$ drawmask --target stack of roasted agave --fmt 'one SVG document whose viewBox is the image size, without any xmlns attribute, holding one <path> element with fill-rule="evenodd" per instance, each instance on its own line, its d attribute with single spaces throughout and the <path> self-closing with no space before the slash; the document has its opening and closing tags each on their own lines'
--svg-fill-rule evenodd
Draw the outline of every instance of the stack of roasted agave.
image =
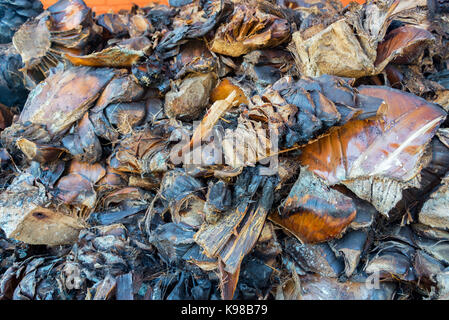
<svg viewBox="0 0 449 320">
<path fill-rule="evenodd" d="M 81 0 L 62 0 L 27 22 L 15 34 L 9 50 L 22 58 L 21 78 L 30 92 L 21 111 L 0 105 L 1 148 L 0 239 L 0 299 L 449 299 L 449 132 L 447 116 L 449 105 L 449 6 L 442 1 L 379 0 L 342 7 L 340 1 L 188 0 L 96 16 Z"/>
</svg>

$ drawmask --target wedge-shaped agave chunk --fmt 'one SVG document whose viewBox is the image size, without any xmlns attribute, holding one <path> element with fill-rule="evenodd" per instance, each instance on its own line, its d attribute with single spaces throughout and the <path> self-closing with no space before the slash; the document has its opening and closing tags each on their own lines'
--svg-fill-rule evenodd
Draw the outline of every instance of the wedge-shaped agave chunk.
<svg viewBox="0 0 449 320">
<path fill-rule="evenodd" d="M 103 89 L 107 85 L 114 75 L 114 71 L 110 69 L 95 69 L 83 67 L 76 67 L 64 71 L 60 71 L 50 76 L 43 82 L 38 85 L 30 94 L 19 119 L 21 123 L 30 122 L 34 124 L 45 125 L 50 135 L 55 136 L 63 133 L 71 127 L 71 125 L 80 119 L 96 100 Z"/>
<path fill-rule="evenodd" d="M 383 179 L 405 183 L 410 181 L 418 175 L 422 167 L 421 161 L 425 152 L 427 144 L 431 140 L 439 126 L 445 120 L 446 114 L 440 107 L 414 95 L 385 87 L 376 87 L 367 86 L 358 88 L 360 93 L 365 95 L 383 99 L 385 103 L 379 109 L 376 116 L 370 119 L 351 121 L 346 124 L 331 131 L 303 148 L 300 158 L 302 165 L 308 165 L 310 170 L 326 180 L 328 184 L 359 182 L 365 179 Z M 380 212 L 385 213 L 395 204 L 390 202 L 389 208 L 380 208 L 373 203 Z M 400 197 L 395 202 L 399 201 Z"/>
</svg>

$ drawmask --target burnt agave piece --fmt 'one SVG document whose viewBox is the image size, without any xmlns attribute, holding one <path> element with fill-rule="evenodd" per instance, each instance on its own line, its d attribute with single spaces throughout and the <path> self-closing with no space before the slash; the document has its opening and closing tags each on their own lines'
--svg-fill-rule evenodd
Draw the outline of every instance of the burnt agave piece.
<svg viewBox="0 0 449 320">
<path fill-rule="evenodd" d="M 175 79 L 182 78 L 190 73 L 198 74 L 199 73 L 208 73 L 214 71 L 217 67 L 217 60 L 208 49 L 204 41 L 196 40 L 191 40 L 187 44 L 180 47 L 180 52 L 175 58 L 174 67 Z"/>
<path fill-rule="evenodd" d="M 79 122 L 76 128 L 73 133 L 67 134 L 61 141 L 64 146 L 74 157 L 76 159 L 83 162 L 94 163 L 99 161 L 102 155 L 102 148 L 99 140 L 95 133 L 94 128 L 90 120 L 87 111 Z"/>
<path fill-rule="evenodd" d="M 0 199 L 1 206 L 0 213 L 0 227 L 5 233 L 7 237 L 15 239 L 31 244 L 44 244 L 53 245 L 70 244 L 76 239 L 80 231 L 84 226 L 83 222 L 78 217 L 69 215 L 50 207 L 50 202 L 43 185 L 38 184 L 34 186 L 34 177 L 30 174 L 25 173 L 15 179 L 7 189 L 1 194 Z M 22 204 L 19 208 L 15 204 L 20 200 Z M 39 232 L 43 229 L 49 232 Z"/>
<path fill-rule="evenodd" d="M 167 33 L 159 43 L 155 50 L 158 55 L 162 58 L 167 58 L 176 54 L 176 47 L 190 39 L 201 38 L 214 28 L 219 23 L 221 19 L 227 16 L 232 8 L 232 3 L 228 0 L 206 0 L 200 2 L 201 6 L 199 9 L 204 16 L 193 23 L 186 23 L 181 19 L 180 24 L 181 26 Z"/>
<path fill-rule="evenodd" d="M 78 299 L 82 300 L 159 299 L 444 299 L 449 297 L 449 226 L 446 211 L 449 155 L 447 65 L 449 60 L 447 16 L 443 9 L 434 13 L 438 1 L 379 0 L 342 7 L 340 0 L 238 1 L 222 0 L 172 1 L 173 7 L 156 4 L 96 17 L 81 0 L 61 0 L 40 16 L 28 21 L 16 34 L 15 47 L 0 47 L 0 93 L 14 91 L 24 81 L 33 88 L 22 111 L 0 104 L 0 299 Z M 14 73 L 23 66 L 24 75 Z"/>
<path fill-rule="evenodd" d="M 280 79 L 282 75 L 290 71 L 294 66 L 294 61 L 292 55 L 287 51 L 276 49 L 263 49 L 253 51 L 243 56 L 243 62 L 241 66 L 241 70 L 239 73 L 246 76 L 260 88 L 264 88 Z"/>
<path fill-rule="evenodd" d="M 302 244 L 296 238 L 288 237 L 283 244 L 285 252 L 299 265 L 302 270 L 319 274 L 326 277 L 337 278 L 344 270 L 345 265 L 343 259 L 336 256 L 328 244 L 329 243 L 313 244 Z"/>
<path fill-rule="evenodd" d="M 207 73 L 185 78 L 172 84 L 171 89 L 165 96 L 165 107 L 164 109 L 165 113 L 168 117 L 180 119 L 186 121 L 197 119 L 205 109 L 209 100 L 210 93 L 216 82 L 216 75 L 213 73 Z"/>
<path fill-rule="evenodd" d="M 204 206 L 205 218 L 208 223 L 213 224 L 217 222 L 221 216 L 221 213 L 229 209 L 232 204 L 232 195 L 228 187 L 224 181 L 220 181 L 214 182 L 210 181 L 206 197 L 207 200 Z"/>
<path fill-rule="evenodd" d="M 278 8 L 267 1 L 246 1 L 234 5 L 234 10 L 228 23 L 220 26 L 217 30 L 211 46 L 211 51 L 221 54 L 237 57 L 256 49 L 272 47 L 279 45 L 287 41 L 290 37 L 290 25 Z"/>
<path fill-rule="evenodd" d="M 145 87 L 155 88 L 162 92 L 166 92 L 168 89 L 170 84 L 169 80 L 170 76 L 170 69 L 157 57 L 151 54 L 144 62 L 133 64 L 131 69 L 133 76 L 137 80 L 139 84 Z"/>
<path fill-rule="evenodd" d="M 0 74 L 0 103 L 10 107 L 19 106 L 17 107 L 22 107 L 26 100 L 28 92 L 24 85 L 23 73 L 19 70 L 23 67 L 22 59 L 20 55 L 11 43 L 6 44 L 0 44 L 0 64 L 2 67 Z"/>
<path fill-rule="evenodd" d="M 100 295 L 101 282 L 108 277 L 113 277 L 108 281 L 117 282 L 123 281 L 118 278 L 132 272 L 139 275 L 141 268 L 133 269 L 133 265 L 138 265 L 137 261 L 141 258 L 139 253 L 135 254 L 135 249 L 130 242 L 129 234 L 124 226 L 120 224 L 114 224 L 107 226 L 95 227 L 85 230 L 80 233 L 78 241 L 73 246 L 71 251 L 66 257 L 64 271 L 63 275 L 70 280 L 70 276 L 77 275 L 75 279 L 76 283 L 71 283 L 71 292 L 77 292 L 85 298 L 88 291 L 95 293 L 91 296 Z M 149 261 L 148 267 L 152 270 L 153 266 Z"/>
<path fill-rule="evenodd" d="M 169 223 L 159 225 L 151 234 L 149 241 L 156 247 L 167 263 L 179 263 L 190 248 L 195 245 L 193 238 L 195 231 L 191 228 L 182 224 Z"/>
<path fill-rule="evenodd" d="M 448 219 L 445 207 L 446 209 L 449 203 L 448 178 L 449 177 L 445 177 L 442 182 L 442 186 L 437 189 L 424 204 L 419 214 L 419 222 L 434 227 L 442 229 L 449 229 Z"/>
<path fill-rule="evenodd" d="M 352 199 L 328 187 L 322 180 L 306 169 L 302 168 L 298 179 L 292 188 L 289 195 L 283 204 L 281 214 L 273 213 L 270 217 L 271 220 L 285 228 L 298 238 L 302 243 L 312 243 L 323 242 L 340 236 L 355 217 L 357 212 Z"/>
<path fill-rule="evenodd" d="M 387 214 L 400 201 L 402 190 L 413 186 L 413 178 L 422 170 L 421 161 L 426 161 L 425 153 L 427 146 L 446 116 L 445 112 L 438 106 L 413 95 L 389 88 L 378 86 L 365 86 L 358 89 L 361 94 L 382 99 L 386 102 L 379 107 L 378 117 L 352 121 L 321 137 L 304 148 L 300 158 L 303 165 L 309 165 L 309 169 L 313 171 L 323 178 L 331 185 L 342 182 L 361 198 L 370 202 L 383 214 Z M 351 139 L 356 136 L 360 139 L 359 133 L 365 136 L 363 144 L 357 144 L 359 149 L 357 153 L 360 157 L 364 150 L 369 150 L 370 155 L 366 155 L 366 158 L 343 163 L 346 173 L 331 169 L 332 173 L 328 170 L 339 161 L 333 155 L 325 160 L 326 169 L 318 173 L 316 169 L 325 163 L 313 155 L 317 152 L 323 155 L 323 148 L 325 144 L 332 145 L 332 136 L 337 137 L 339 147 L 337 153 L 341 152 L 340 145 L 341 139 L 346 140 L 343 144 L 345 158 L 353 152 Z M 418 125 L 422 130 L 415 130 L 416 138 L 412 142 L 406 134 L 401 140 L 395 134 L 396 130 L 403 133 L 410 128 L 411 123 Z M 395 196 L 378 198 L 388 185 L 391 190 L 396 189 Z M 394 139 L 397 144 L 388 144 L 392 149 L 389 157 L 382 146 L 390 139 Z M 404 163 L 398 167 L 390 163 L 393 159 L 393 155 L 398 156 Z M 401 152 L 407 146 L 416 150 L 413 155 Z M 382 127 L 386 123 L 395 124 L 391 127 Z M 386 122 L 379 126 L 382 117 Z M 384 167 L 384 160 L 388 161 L 388 165 Z M 394 121 L 399 116 L 401 121 Z M 379 148 L 385 151 L 380 152 Z"/>
<path fill-rule="evenodd" d="M 305 300 L 393 300 L 397 286 L 394 282 L 380 282 L 378 287 L 373 286 L 371 287 L 366 285 L 366 279 L 363 279 L 352 281 L 341 282 L 337 279 L 310 274 L 299 277 L 301 285 L 301 292 L 300 299 Z"/>
<path fill-rule="evenodd" d="M 405 281 L 414 281 L 418 279 L 413 268 L 413 258 L 415 254 L 415 249 L 407 244 L 395 241 L 384 241 L 377 247 L 378 251 L 370 258 L 365 268 L 365 273 L 370 274 L 377 273 L 381 279 L 387 279 L 391 280 L 395 278 L 398 278 Z"/>
</svg>

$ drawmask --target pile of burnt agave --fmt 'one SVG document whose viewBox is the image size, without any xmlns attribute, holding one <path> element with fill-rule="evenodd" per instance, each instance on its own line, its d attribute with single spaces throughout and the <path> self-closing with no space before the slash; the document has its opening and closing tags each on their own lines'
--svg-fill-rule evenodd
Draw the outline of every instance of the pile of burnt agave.
<svg viewBox="0 0 449 320">
<path fill-rule="evenodd" d="M 16 77 L 30 90 L 23 108 L 0 107 L 0 299 L 449 299 L 449 290 L 449 76 L 449 7 L 441 1 L 380 0 L 343 7 L 339 1 L 198 0 L 172 1 L 170 6 L 156 4 L 127 11 L 97 15 L 80 0 L 61 0 L 20 27 L 1 54 L 18 58 Z"/>
</svg>

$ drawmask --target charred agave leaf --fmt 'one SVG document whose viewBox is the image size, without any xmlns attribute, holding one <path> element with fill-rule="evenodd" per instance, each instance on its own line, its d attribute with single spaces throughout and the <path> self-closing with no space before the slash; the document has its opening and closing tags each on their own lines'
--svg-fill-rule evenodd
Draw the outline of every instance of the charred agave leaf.
<svg viewBox="0 0 449 320">
<path fill-rule="evenodd" d="M 204 41 L 196 40 L 191 40 L 185 45 L 181 46 L 179 54 L 175 58 L 174 67 L 175 79 L 182 78 L 190 73 L 208 73 L 214 71 L 217 67 L 217 62 L 215 58 L 208 49 Z"/>
<path fill-rule="evenodd" d="M 413 268 L 413 258 L 415 254 L 415 249 L 409 245 L 398 241 L 384 241 L 378 245 L 376 249 L 378 250 L 369 260 L 365 268 L 365 272 L 368 274 L 377 273 L 381 279 L 386 279 L 391 280 L 398 279 L 406 281 L 414 281 L 418 279 Z"/>
<path fill-rule="evenodd" d="M 293 68 L 294 62 L 292 55 L 286 51 L 277 49 L 263 49 L 253 51 L 247 54 L 243 58 L 243 62 L 241 66 L 241 70 L 239 73 L 246 76 L 250 79 L 260 88 L 264 88 L 280 79 L 282 74 L 284 74 Z"/>
<path fill-rule="evenodd" d="M 117 129 L 119 133 L 125 135 L 131 132 L 136 126 L 140 125 L 144 121 L 146 114 L 145 106 L 143 102 L 135 102 L 133 103 L 126 103 L 112 104 L 108 106 L 105 110 L 106 116 L 113 127 Z"/>
<path fill-rule="evenodd" d="M 291 76 L 286 76 L 277 81 L 273 85 L 266 88 L 262 95 L 265 100 L 273 101 L 274 91 L 278 91 L 277 105 L 288 104 L 297 108 L 297 111 L 291 110 L 288 123 L 286 120 L 285 142 L 287 147 L 291 147 L 296 143 L 303 143 L 308 141 L 320 133 L 336 125 L 341 125 L 352 119 L 364 119 L 376 115 L 378 109 L 385 102 L 381 99 L 357 93 L 351 86 L 349 81 L 346 79 L 326 75 L 318 78 L 313 78 L 303 77 L 298 81 L 295 82 Z M 286 112 L 278 109 L 278 113 L 285 114 Z M 285 106 L 283 109 L 288 110 Z"/>
<path fill-rule="evenodd" d="M 318 177 L 313 173 L 304 168 L 302 168 L 298 179 L 292 188 L 289 195 L 282 206 L 282 211 L 280 215 L 274 212 L 270 216 L 271 220 L 285 228 L 298 238 L 302 243 L 312 243 L 323 242 L 340 236 L 356 216 L 356 208 L 351 198 L 344 195 L 337 191 L 327 187 L 323 180 Z"/>
<path fill-rule="evenodd" d="M 341 127 L 336 129 L 321 137 L 304 148 L 300 160 L 303 165 L 309 165 L 309 169 L 313 171 L 331 185 L 342 182 L 361 198 L 371 202 L 381 213 L 386 214 L 394 207 L 401 197 L 401 192 L 413 178 L 417 176 L 421 170 L 421 162 L 427 145 L 446 116 L 445 112 L 436 105 L 430 104 L 426 101 L 413 95 L 382 87 L 359 87 L 359 93 L 383 99 L 386 103 L 378 112 L 378 118 L 352 121 Z M 388 188 L 395 190 L 393 198 L 385 196 Z M 326 160 L 322 161 L 319 155 L 325 155 Z M 338 146 L 337 150 L 331 145 Z"/>
<path fill-rule="evenodd" d="M 377 52 L 377 56 L 375 64 L 378 68 L 385 69 L 381 66 L 385 66 L 390 62 L 397 64 L 409 64 L 415 61 L 420 56 L 430 43 L 434 41 L 435 39 L 431 33 L 427 30 L 411 26 L 404 26 L 393 30 L 387 34 L 384 40 L 378 45 Z"/>
<path fill-rule="evenodd" d="M 25 66 L 24 73 L 28 81 L 28 85 L 32 88 L 38 83 L 49 75 L 49 70 L 63 60 L 62 55 L 66 52 L 75 52 L 80 53 L 84 50 L 88 49 L 88 44 L 101 32 L 98 26 L 93 22 L 91 9 L 88 8 L 82 0 L 61 0 L 50 7 L 42 14 L 24 24 L 13 37 L 13 43 L 17 50 L 21 55 Z"/>
<path fill-rule="evenodd" d="M 368 237 L 368 232 L 364 230 L 354 230 L 356 231 L 351 231 L 344 235 L 341 239 L 337 240 L 330 244 L 330 246 L 337 256 L 343 257 L 345 265 L 345 276 L 350 277 L 354 273 L 357 267 L 364 252 L 367 243 Z"/>
<path fill-rule="evenodd" d="M 44 244 L 51 245 L 70 244 L 76 239 L 80 230 L 84 228 L 82 221 L 76 218 L 54 210 L 44 207 L 49 201 L 46 194 L 45 189 L 42 185 L 33 185 L 33 177 L 28 174 L 23 174 L 15 179 L 11 185 L 0 195 L 0 226 L 3 230 L 8 238 L 13 238 L 17 240 L 32 244 Z M 41 231 L 46 229 L 46 233 Z"/>
<path fill-rule="evenodd" d="M 163 62 L 153 55 L 151 55 L 143 62 L 137 63 L 132 65 L 132 73 L 133 75 L 139 83 L 141 85 L 145 87 L 155 88 L 162 92 L 166 92 L 168 89 L 170 84 L 169 79 L 169 70 L 167 66 L 163 64 Z"/>
<path fill-rule="evenodd" d="M 102 14 L 96 17 L 96 23 L 103 28 L 106 38 L 118 38 L 123 37 L 130 36 L 131 38 L 141 36 L 145 34 L 149 31 L 154 29 L 152 26 L 150 21 L 140 13 L 130 12 L 119 12 L 118 14 L 112 13 L 108 13 Z"/>
<path fill-rule="evenodd" d="M 43 125 L 52 138 L 58 138 L 63 134 L 77 121 L 82 118 L 98 97 L 100 93 L 114 75 L 114 71 L 110 69 L 94 69 L 83 67 L 76 67 L 64 71 L 60 71 L 52 75 L 39 85 L 31 92 L 19 118 L 19 122 L 24 124 L 29 122 L 36 125 Z"/>
<path fill-rule="evenodd" d="M 217 30 L 211 45 L 211 50 L 217 53 L 237 57 L 257 49 L 272 47 L 276 46 L 285 42 L 290 38 L 290 25 L 282 13 L 279 8 L 266 1 L 246 1 L 234 5 L 234 10 L 228 23 L 220 26 Z"/>
<path fill-rule="evenodd" d="M 68 59 L 73 65 L 80 66 L 103 67 L 129 67 L 136 63 L 140 58 L 144 56 L 143 52 L 125 48 L 119 47 L 113 47 L 107 48 L 99 52 L 96 52 L 86 56 L 76 56 L 69 54 L 65 54 L 64 57 Z"/>
<path fill-rule="evenodd" d="M 97 196 L 93 186 L 106 174 L 106 170 L 98 163 L 90 165 L 90 164 L 78 162 L 73 160 L 70 165 L 67 175 L 63 176 L 56 185 L 55 193 L 60 200 L 67 204 L 86 206 L 91 209 L 95 208 Z"/>
<path fill-rule="evenodd" d="M 95 20 L 98 25 L 102 27 L 104 32 L 107 33 L 111 37 L 119 37 L 124 36 L 128 34 L 128 28 L 127 24 L 126 17 L 120 14 L 110 13 L 106 13 L 97 16 Z"/>
<path fill-rule="evenodd" d="M 448 257 L 449 247 L 449 237 L 447 231 L 442 230 L 430 227 L 425 225 L 419 224 L 413 224 L 412 228 L 414 232 L 413 235 L 413 244 L 417 246 L 420 249 L 431 255 L 435 259 L 436 259 L 445 265 L 447 265 L 449 261 Z"/>
<path fill-rule="evenodd" d="M 154 245 L 155 245 L 159 252 L 165 259 L 167 263 L 179 263 L 190 248 L 195 245 L 193 238 L 195 231 L 190 227 L 183 224 L 173 223 L 166 223 L 159 226 L 150 234 L 149 241 Z"/>
<path fill-rule="evenodd" d="M 291 77 L 284 77 L 278 81 L 273 85 L 272 89 L 278 91 L 280 95 L 284 98 L 286 102 L 295 106 L 299 109 L 295 116 L 295 121 L 288 127 L 296 133 L 295 137 L 288 139 L 293 141 L 288 141 L 288 146 L 297 141 L 306 141 L 313 137 L 313 135 L 323 129 L 323 126 L 329 127 L 337 123 L 342 118 L 333 102 L 328 99 L 319 91 L 315 91 L 309 92 L 302 87 L 300 83 L 296 86 Z M 265 95 L 270 92 L 270 89 L 266 89 Z M 320 88 L 317 83 L 317 88 Z"/>
<path fill-rule="evenodd" d="M 195 242 L 201 246 L 207 256 L 217 258 L 222 265 L 220 267 L 222 295 L 223 299 L 232 299 L 239 275 L 240 271 L 240 266 L 244 257 L 252 250 L 262 230 L 269 209 L 271 208 L 273 199 L 272 193 L 275 186 L 275 177 L 261 176 L 257 174 L 259 168 L 245 168 L 241 175 L 238 176 L 234 189 L 235 209 L 228 212 L 214 225 L 203 224 L 199 231 L 194 236 Z M 253 202 L 257 192 L 261 193 L 257 201 Z"/>
<path fill-rule="evenodd" d="M 437 131 L 437 135 L 440 141 L 448 148 L 449 148 L 449 128 L 441 128 Z"/>
<path fill-rule="evenodd" d="M 203 221 L 203 211 L 204 201 L 199 197 L 203 195 L 201 191 L 205 186 L 198 180 L 188 175 L 182 170 L 176 170 L 176 169 L 166 173 L 161 181 L 160 190 L 160 196 L 166 208 L 170 211 L 173 221 L 177 223 L 181 222 L 192 227 L 197 227 L 201 225 Z"/>
<path fill-rule="evenodd" d="M 420 172 L 420 187 L 408 189 L 403 191 L 401 200 L 392 211 L 391 214 L 392 218 L 401 216 L 409 222 L 419 220 L 419 212 L 424 201 L 428 200 L 429 196 L 437 189 L 447 172 L 447 165 L 449 162 L 449 149 L 435 136 L 429 144 L 428 153 L 432 154 L 428 156 L 430 159 Z"/>
<path fill-rule="evenodd" d="M 110 81 L 101 94 L 96 102 L 94 107 L 90 110 L 93 112 L 98 112 L 102 110 L 110 104 L 125 102 L 133 102 L 137 101 L 142 98 L 144 92 L 144 88 L 137 83 L 132 75 L 128 75 L 126 71 L 122 71 Z"/>
<path fill-rule="evenodd" d="M 114 224 L 114 225 L 95 227 L 84 230 L 79 234 L 78 240 L 73 246 L 71 252 L 66 256 L 65 271 L 66 277 L 75 274 L 79 274 L 77 286 L 79 291 L 86 288 L 89 283 L 96 284 L 105 278 L 109 273 L 113 278 L 131 271 L 131 267 L 138 257 L 138 255 L 133 254 L 134 249 L 130 244 L 126 228 L 120 224 Z"/>
<path fill-rule="evenodd" d="M 54 185 L 64 172 L 65 168 L 65 161 L 59 160 L 47 164 L 43 164 L 36 162 L 32 162 L 30 166 L 30 172 L 34 177 L 38 181 L 43 184 L 47 188 L 53 188 Z"/>
<path fill-rule="evenodd" d="M 65 148 L 70 151 L 71 155 L 77 160 L 81 162 L 95 163 L 99 161 L 101 157 L 102 153 L 102 148 L 99 140 L 94 131 L 94 129 L 87 112 L 86 112 L 83 117 L 79 122 L 73 133 L 66 135 L 61 141 Z"/>
<path fill-rule="evenodd" d="M 443 272 L 445 266 L 441 262 L 434 258 L 430 255 L 423 251 L 419 250 L 415 256 L 414 263 L 414 268 L 418 278 L 419 282 L 420 288 L 426 290 L 426 292 L 429 297 L 433 286 L 435 292 L 435 288 L 438 282 L 437 276 Z"/>
<path fill-rule="evenodd" d="M 236 99 L 238 105 L 243 104 L 248 104 L 250 95 L 247 88 L 243 87 L 232 78 L 223 78 L 220 82 L 211 92 L 210 97 L 211 102 L 215 102 L 219 100 L 225 100 L 234 90 L 236 93 L 235 101 Z"/>
<path fill-rule="evenodd" d="M 11 107 L 15 106 L 22 107 L 26 100 L 28 92 L 24 85 L 23 73 L 19 71 L 23 66 L 22 59 L 20 55 L 14 47 L 12 43 L 8 43 L 6 44 L 0 44 L 0 65 L 2 65 L 2 70 L 0 73 L 0 103 L 4 104 L 7 106 Z"/>
<path fill-rule="evenodd" d="M 7 127 L 4 131 L 0 132 L 1 140 L 2 144 L 10 151 L 15 152 L 18 150 L 17 144 L 16 144 L 19 139 L 26 139 L 35 143 L 43 145 L 47 145 L 51 143 L 51 139 L 49 134 L 44 125 L 39 125 L 28 122 L 24 124 L 15 122 L 9 127 Z"/>
<path fill-rule="evenodd" d="M 161 40 L 155 50 L 162 58 L 166 58 L 175 55 L 174 50 L 179 45 L 185 42 L 189 39 L 201 38 L 214 28 L 220 21 L 223 17 L 227 16 L 232 8 L 232 3 L 227 0 L 208 0 L 201 2 L 201 7 L 192 9 L 197 12 L 192 18 L 188 12 L 183 16 L 193 20 L 193 23 L 185 18 L 182 18 L 177 21 L 177 28 L 167 33 Z"/>
<path fill-rule="evenodd" d="M 4 293 L 8 299 L 17 300 L 40 300 L 65 299 L 69 297 L 58 284 L 58 281 L 62 281 L 61 273 L 63 272 L 64 266 L 64 259 L 60 257 L 50 256 L 45 257 L 32 257 L 14 265 L 15 270 L 11 268 L 10 270 L 16 273 L 8 282 L 10 287 Z"/>
<path fill-rule="evenodd" d="M 327 243 L 315 244 L 302 244 L 295 238 L 290 237 L 285 240 L 283 246 L 286 253 L 300 266 L 302 270 L 319 274 L 325 277 L 337 278 L 344 270 L 344 263 L 342 258 L 337 257 Z"/>
<path fill-rule="evenodd" d="M 204 205 L 205 220 L 210 224 L 216 223 L 221 217 L 221 213 L 229 209 L 232 204 L 232 195 L 225 182 L 221 181 L 214 182 L 209 182 L 208 190 L 206 197 L 207 201 Z"/>
<path fill-rule="evenodd" d="M 28 160 L 32 161 L 36 161 L 42 163 L 47 163 L 52 162 L 58 159 L 63 154 L 68 151 L 61 147 L 40 144 L 29 140 L 25 138 L 19 138 L 16 142 L 18 148 L 24 153 Z"/>
</svg>

